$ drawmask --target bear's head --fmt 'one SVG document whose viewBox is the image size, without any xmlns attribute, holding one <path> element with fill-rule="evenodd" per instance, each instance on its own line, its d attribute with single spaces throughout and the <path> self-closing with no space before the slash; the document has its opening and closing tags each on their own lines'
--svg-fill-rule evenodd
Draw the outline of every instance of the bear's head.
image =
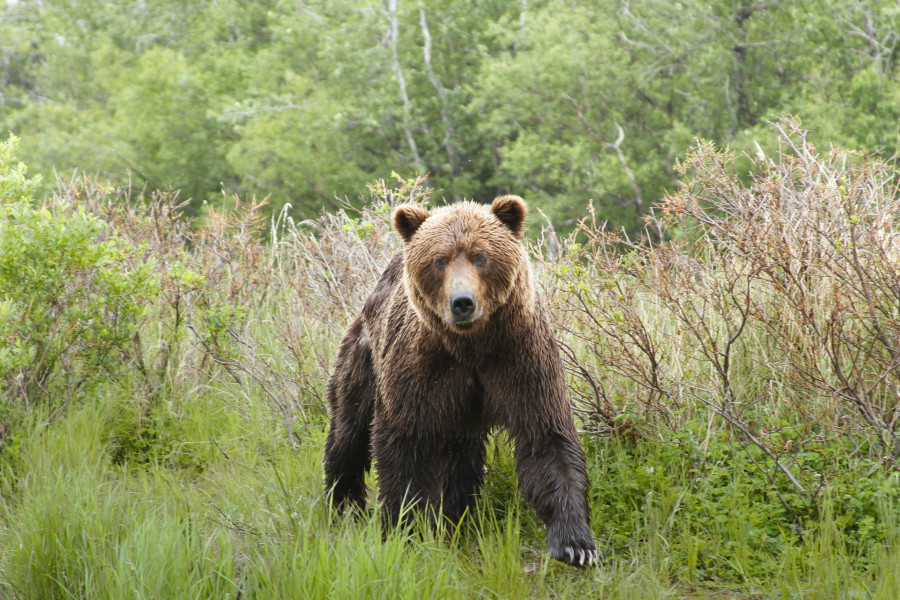
<svg viewBox="0 0 900 600">
<path fill-rule="evenodd" d="M 490 207 L 472 202 L 463 202 L 430 211 L 419 205 L 402 205 L 396 208 L 392 217 L 393 225 L 404 241 L 404 267 L 406 292 L 417 313 L 430 325 L 461 334 L 469 334 L 482 330 L 494 312 L 507 303 L 517 288 L 526 295 L 530 292 L 529 266 L 521 238 L 528 207 L 519 196 L 507 195 L 496 198 Z M 529 303 L 531 298 L 524 297 L 522 302 Z"/>
</svg>

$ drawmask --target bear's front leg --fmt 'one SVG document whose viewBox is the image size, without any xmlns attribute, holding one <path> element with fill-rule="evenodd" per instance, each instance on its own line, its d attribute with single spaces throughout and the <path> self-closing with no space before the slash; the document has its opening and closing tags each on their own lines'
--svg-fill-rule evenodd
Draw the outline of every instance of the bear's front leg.
<svg viewBox="0 0 900 600">
<path fill-rule="evenodd" d="M 439 509 L 442 457 L 433 451 L 434 444 L 421 439 L 415 433 L 388 425 L 376 418 L 372 440 L 376 471 L 378 476 L 379 499 L 385 519 L 390 524 L 396 524 L 409 510 L 425 511 L 428 519 L 433 522 Z"/>
<path fill-rule="evenodd" d="M 541 424 L 535 423 L 531 429 L 514 432 L 517 475 L 523 495 L 547 526 L 547 548 L 553 558 L 569 564 L 581 566 L 593 564 L 598 556 L 589 524 L 589 509 L 587 499 L 587 481 L 584 455 L 573 427 L 571 432 L 554 430 L 552 426 L 547 430 L 541 431 Z"/>
<path fill-rule="evenodd" d="M 584 452 L 577 434 L 567 396 L 563 367 L 548 332 L 531 340 L 532 344 L 508 345 L 509 352 L 486 362 L 480 374 L 493 412 L 504 421 L 514 441 L 517 473 L 521 492 L 547 526 L 547 547 L 552 557 L 565 563 L 582 566 L 593 563 L 598 556 L 589 525 L 588 485 Z"/>
</svg>

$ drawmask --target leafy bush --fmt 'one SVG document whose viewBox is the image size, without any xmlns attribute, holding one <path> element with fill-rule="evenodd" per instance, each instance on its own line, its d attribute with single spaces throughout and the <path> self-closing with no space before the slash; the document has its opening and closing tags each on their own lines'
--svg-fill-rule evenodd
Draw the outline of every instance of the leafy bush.
<svg viewBox="0 0 900 600">
<path fill-rule="evenodd" d="M 157 292 L 152 261 L 134 262 L 141 250 L 120 239 L 106 223 L 75 204 L 50 200 L 43 206 L 36 206 L 28 194 L 36 180 L 25 179 L 25 168 L 13 161 L 12 155 L 17 139 L 11 138 L 0 146 L 0 275 L 0 380 L 4 404 L 8 407 L 17 402 L 26 407 L 39 402 L 68 404 L 89 380 L 100 372 L 117 372 L 128 358 L 131 341 L 138 328 L 147 303 L 153 301 Z"/>
<path fill-rule="evenodd" d="M 839 439 L 821 444 L 809 444 L 796 462 L 811 471 L 823 471 L 831 462 L 833 473 L 817 505 L 810 505 L 785 478 L 771 484 L 765 474 L 774 467 L 764 452 L 755 447 L 746 448 L 723 429 L 702 446 L 697 441 L 699 431 L 707 428 L 704 422 L 691 421 L 678 431 L 669 432 L 665 441 L 624 438 L 591 438 L 587 444 L 592 491 L 593 529 L 602 540 L 605 550 L 615 556 L 625 556 L 642 543 L 667 556 L 667 576 L 693 582 L 721 580 L 741 581 L 764 580 L 779 568 L 788 553 L 818 538 L 826 523 L 858 568 L 874 568 L 880 550 L 891 543 L 897 523 L 895 507 L 900 499 L 900 489 L 892 477 L 859 477 L 865 463 L 853 457 L 851 443 Z M 786 507 L 779 497 L 789 500 Z M 663 543 L 666 548 L 652 548 Z"/>
</svg>

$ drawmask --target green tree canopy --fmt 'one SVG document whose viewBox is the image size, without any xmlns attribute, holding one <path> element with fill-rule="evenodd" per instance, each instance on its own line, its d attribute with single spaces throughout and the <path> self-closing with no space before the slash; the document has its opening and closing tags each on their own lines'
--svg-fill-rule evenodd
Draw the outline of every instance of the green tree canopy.
<svg viewBox="0 0 900 600">
<path fill-rule="evenodd" d="M 76 168 L 138 187 L 173 188 L 193 199 L 194 210 L 233 193 L 269 196 L 275 209 L 288 202 L 303 217 L 358 195 L 366 182 L 398 173 L 428 173 L 437 198 L 487 200 L 501 192 L 520 192 L 559 227 L 581 217 L 591 199 L 613 223 L 631 226 L 675 181 L 674 162 L 698 136 L 745 151 L 771 142 L 766 122 L 783 113 L 798 114 L 819 140 L 892 155 L 897 150 L 900 102 L 895 55 L 900 32 L 900 10 L 895 3 L 824 0 L 767 3 L 758 0 L 573 2 L 349 1 L 178 2 L 155 0 L 135 4 L 64 0 L 19 0 L 0 7 L 0 123 L 21 138 L 20 155 L 50 185 Z"/>
</svg>

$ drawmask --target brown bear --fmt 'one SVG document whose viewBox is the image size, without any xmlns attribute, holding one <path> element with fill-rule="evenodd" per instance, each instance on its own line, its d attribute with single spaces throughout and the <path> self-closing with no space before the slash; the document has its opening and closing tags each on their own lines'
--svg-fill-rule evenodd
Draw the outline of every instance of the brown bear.
<svg viewBox="0 0 900 600">
<path fill-rule="evenodd" d="M 326 388 L 331 418 L 324 459 L 327 489 L 335 506 L 365 505 L 364 476 L 374 456 L 381 504 L 388 520 L 395 523 L 405 502 L 426 508 L 430 519 L 441 513 L 455 523 L 472 507 L 483 480 L 486 436 L 494 426 L 506 427 L 514 441 L 517 473 L 522 493 L 546 525 L 548 550 L 555 559 L 577 565 L 590 564 L 598 557 L 589 526 L 585 458 L 567 397 L 564 370 L 550 324 L 546 302 L 533 280 L 522 238 L 527 207 L 520 197 L 509 195 L 496 198 L 490 207 L 469 201 L 429 211 L 418 205 L 400 205 L 391 216 L 394 227 L 403 239 L 403 249 L 393 257 L 340 346 L 335 368 Z"/>
</svg>

